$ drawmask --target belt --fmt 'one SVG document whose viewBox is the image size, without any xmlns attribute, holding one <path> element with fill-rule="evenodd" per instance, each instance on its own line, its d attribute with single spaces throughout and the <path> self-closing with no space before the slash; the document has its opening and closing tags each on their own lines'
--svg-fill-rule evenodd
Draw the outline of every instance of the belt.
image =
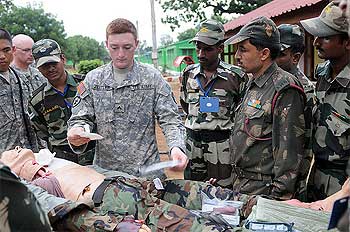
<svg viewBox="0 0 350 232">
<path fill-rule="evenodd" d="M 229 130 L 199 130 L 197 131 L 187 128 L 186 133 L 187 131 L 187 136 L 188 136 L 193 139 L 198 141 L 209 142 L 215 142 L 225 140 L 229 138 L 231 133 L 231 131 Z"/>
<path fill-rule="evenodd" d="M 103 202 L 103 199 L 104 193 L 109 184 L 110 184 L 114 181 L 115 181 L 120 178 L 126 179 L 124 177 L 120 176 L 116 177 L 105 178 L 104 180 L 96 189 L 92 197 L 92 199 L 96 208 L 97 207 Z"/>
<path fill-rule="evenodd" d="M 236 165 L 232 165 L 232 168 L 236 175 L 240 178 L 244 178 L 246 179 L 259 181 L 266 180 L 270 180 L 272 179 L 272 175 L 264 174 L 256 172 L 247 171 L 241 168 Z"/>
</svg>

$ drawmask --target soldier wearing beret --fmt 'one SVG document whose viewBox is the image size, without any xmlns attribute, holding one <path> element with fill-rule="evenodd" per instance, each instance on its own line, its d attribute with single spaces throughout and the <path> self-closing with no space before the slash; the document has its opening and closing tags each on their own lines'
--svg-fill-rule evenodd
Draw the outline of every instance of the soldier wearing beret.
<svg viewBox="0 0 350 232">
<path fill-rule="evenodd" d="M 32 51 L 37 67 L 47 81 L 34 91 L 29 101 L 29 111 L 32 124 L 39 138 L 46 141 L 51 152 L 56 152 L 56 157 L 66 159 L 83 165 L 92 163 L 93 157 L 93 150 L 94 144 L 90 143 L 86 153 L 78 155 L 73 152 L 68 144 L 67 137 L 67 122 L 71 115 L 71 109 L 73 104 L 73 100 L 77 92 L 77 87 L 82 78 L 80 75 L 71 75 L 64 69 L 65 57 L 58 43 L 51 39 L 43 39 L 36 42 L 33 46 Z"/>
<path fill-rule="evenodd" d="M 326 6 L 318 17 L 300 21 L 305 30 L 315 37 L 314 44 L 320 58 L 327 61 L 318 65 L 315 72 L 316 86 L 316 108 L 314 118 L 314 123 L 313 142 L 312 146 L 315 159 L 314 166 L 311 172 L 309 181 L 310 197 L 313 199 L 323 199 L 339 190 L 347 178 L 346 166 L 350 156 L 350 65 L 350 42 L 348 34 L 348 20 L 345 15 L 336 2 L 331 2 Z"/>
<path fill-rule="evenodd" d="M 301 163 L 304 157 L 304 141 L 305 131 L 304 108 L 305 104 L 303 88 L 298 80 L 291 74 L 278 67 L 275 61 L 280 51 L 280 36 L 277 28 L 273 21 L 265 17 L 260 17 L 253 20 L 242 28 L 237 34 L 226 41 L 227 44 L 237 44 L 237 51 L 235 57 L 238 64 L 245 71 L 252 74 L 252 78 L 249 80 L 247 90 L 243 99 L 236 112 L 234 125 L 232 134 L 230 138 L 231 158 L 233 165 L 233 190 L 239 192 L 250 194 L 264 194 L 276 199 L 289 199 L 294 196 Z"/>
<path fill-rule="evenodd" d="M 224 28 L 222 24 L 214 20 L 206 20 L 200 24 L 200 29 L 192 41 L 195 45 L 199 63 L 188 66 L 183 73 L 180 102 L 187 115 L 185 125 L 187 134 L 186 141 L 186 153 L 189 158 L 189 164 L 185 172 L 185 178 L 188 179 L 202 181 L 212 178 L 217 179 L 217 184 L 224 187 L 228 187 L 232 186 L 232 170 L 229 152 L 229 142 L 230 130 L 233 125 L 234 114 L 234 110 L 243 96 L 247 77 L 239 67 L 228 64 L 220 60 L 220 55 L 223 51 L 224 33 Z"/>
</svg>

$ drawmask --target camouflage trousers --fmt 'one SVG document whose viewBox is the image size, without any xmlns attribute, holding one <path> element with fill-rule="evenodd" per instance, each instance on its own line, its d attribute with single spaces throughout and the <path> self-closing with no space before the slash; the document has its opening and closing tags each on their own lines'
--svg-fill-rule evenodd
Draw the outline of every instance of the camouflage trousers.
<svg viewBox="0 0 350 232">
<path fill-rule="evenodd" d="M 312 168 L 308 182 L 307 191 L 308 189 L 308 200 L 311 201 L 321 200 L 333 194 L 341 189 L 348 176 L 346 173 L 346 165 L 342 168 L 337 169 L 329 166 L 328 168 L 318 166 L 317 161 L 316 161 Z"/>
<path fill-rule="evenodd" d="M 205 181 L 214 178 L 218 179 L 217 184 L 222 187 L 231 188 L 233 179 L 232 172 L 232 166 L 230 161 L 229 142 L 229 138 L 223 140 L 215 141 L 204 141 L 201 139 L 196 139 L 192 137 L 187 134 L 186 143 L 186 154 L 189 158 L 189 162 L 184 174 L 185 179 L 200 181 Z"/>
<path fill-rule="evenodd" d="M 136 179 L 126 179 L 122 177 L 117 177 L 107 187 L 104 192 L 101 204 L 97 205 L 91 210 L 80 207 L 78 202 L 70 203 L 71 205 L 60 206 L 55 208 L 54 214 L 51 213 L 50 221 L 54 224 L 54 229 L 58 231 L 118 231 L 119 226 L 126 216 L 132 216 L 138 220 L 144 221 L 147 226 L 153 231 L 196 231 L 200 232 L 205 231 L 232 231 L 232 228 L 226 225 L 220 224 L 193 210 L 201 210 L 202 207 L 201 194 L 205 194 L 211 199 L 215 197 L 222 200 L 236 200 L 247 201 L 247 196 L 235 193 L 231 190 L 213 186 L 205 183 L 186 180 L 172 180 L 163 182 L 164 190 L 157 190 L 152 181 Z"/>
</svg>

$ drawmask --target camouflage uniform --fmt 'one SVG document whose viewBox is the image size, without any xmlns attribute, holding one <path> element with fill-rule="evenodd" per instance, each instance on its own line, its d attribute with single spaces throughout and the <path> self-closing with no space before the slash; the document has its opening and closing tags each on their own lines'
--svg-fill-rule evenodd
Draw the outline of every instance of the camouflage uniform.
<svg viewBox="0 0 350 232">
<path fill-rule="evenodd" d="M 28 67 L 28 71 L 24 71 L 20 69 L 13 64 L 12 63 L 11 67 L 21 74 L 20 76 L 23 83 L 29 90 L 30 94 L 30 96 L 32 95 L 33 91 L 40 87 L 42 84 L 46 82 L 46 80 L 44 76 L 40 73 L 38 69 L 35 68 L 30 66 Z"/>
<path fill-rule="evenodd" d="M 67 89 L 63 96 L 57 92 L 57 90 L 48 82 L 42 85 L 35 91 L 29 101 L 29 108 L 28 110 L 30 114 L 32 124 L 38 136 L 43 140 L 48 142 L 49 149 L 53 152 L 56 152 L 56 157 L 66 159 L 83 165 L 92 163 L 94 152 L 91 148 L 86 152 L 82 154 L 78 155 L 72 152 L 67 140 L 67 122 L 71 115 L 71 109 L 74 98 L 77 92 L 77 85 L 83 79 L 78 75 L 72 75 L 67 72 Z"/>
<path fill-rule="evenodd" d="M 306 96 L 306 100 L 304 112 L 305 120 L 305 128 L 304 159 L 301 165 L 299 179 L 297 182 L 296 193 L 295 197 L 302 201 L 307 201 L 307 181 L 313 156 L 312 149 L 312 111 L 315 105 L 315 86 L 304 74 L 296 65 L 292 65 L 289 70 L 285 70 L 297 77 L 299 81 L 302 85 Z M 280 33 L 281 52 L 286 49 L 290 48 L 292 53 L 297 52 L 303 53 L 305 41 L 305 34 L 303 30 L 297 25 L 286 24 L 282 24 L 277 27 Z"/>
<path fill-rule="evenodd" d="M 261 76 L 250 79 L 246 93 L 240 106 L 237 110 L 233 130 L 230 141 L 234 174 L 233 191 L 249 194 L 261 194 L 280 199 L 289 199 L 294 196 L 296 183 L 300 170 L 300 164 L 304 157 L 304 137 L 305 133 L 304 106 L 304 94 L 300 84 L 294 76 L 282 70 L 273 62 Z M 238 43 L 250 38 L 256 38 L 263 41 L 268 41 L 275 44 L 279 44 L 279 33 L 274 23 L 265 17 L 261 17 L 252 21 L 241 29 L 239 33 L 228 40 L 228 43 Z"/>
<path fill-rule="evenodd" d="M 94 163 L 104 168 L 114 170 L 121 170 L 132 175 L 139 176 L 139 168 L 143 165 L 151 164 L 159 161 L 160 159 L 157 147 L 155 132 L 156 119 L 158 120 L 167 140 L 168 148 L 178 147 L 184 150 L 184 135 L 183 127 L 173 95 L 170 86 L 162 77 L 160 73 L 151 66 L 139 63 L 134 60 L 134 64 L 126 79 L 122 83 L 117 84 L 114 76 L 112 63 L 100 67 L 88 73 L 85 79 L 78 87 L 79 96 L 76 97 L 73 104 L 72 115 L 68 123 L 69 128 L 76 126 L 88 127 L 91 131 L 96 126 L 96 132 L 105 138 L 97 142 Z M 79 147 L 74 147 L 76 152 L 83 151 L 86 145 Z"/>
<path fill-rule="evenodd" d="M 8 167 L 0 163 L 0 189 L 1 187 L 0 196 L 0 230 L 5 232 L 14 231 L 51 231 L 51 229 L 48 218 L 44 213 L 37 201 L 33 195 L 18 179 L 10 170 Z"/>
<path fill-rule="evenodd" d="M 33 126 L 39 138 L 46 141 L 51 152 L 56 152 L 56 157 L 66 159 L 83 165 L 92 163 L 94 150 L 91 150 L 94 144 L 90 141 L 87 151 L 83 154 L 78 155 L 73 152 L 68 143 L 67 136 L 67 122 L 71 115 L 71 109 L 73 104 L 73 100 L 77 92 L 78 83 L 84 79 L 79 75 L 70 75 L 66 70 L 66 86 L 63 93 L 56 89 L 48 80 L 37 89 L 33 93 L 30 99 L 29 108 L 30 118 Z M 36 42 L 33 46 L 33 55 L 37 63 L 38 67 L 46 63 L 53 62 L 62 62 L 60 58 L 56 60 L 57 54 L 61 54 L 60 48 L 56 41 L 49 39 L 44 39 Z"/>
<path fill-rule="evenodd" d="M 17 146 L 25 147 L 31 149 L 36 152 L 37 150 L 37 142 L 35 134 L 33 130 L 30 125 L 30 122 L 27 110 L 28 103 L 29 91 L 23 84 L 20 78 L 20 74 L 17 75 L 19 79 L 16 78 L 15 71 L 11 70 L 9 72 L 9 81 L 0 73 L 0 95 L 1 99 L 0 106 L 0 118 L 1 116 L 0 128 L 3 130 L 0 134 L 0 153 L 1 153 L 7 150 L 13 149 Z"/>
<path fill-rule="evenodd" d="M 350 107 L 349 103 L 350 95 L 350 64 L 345 65 L 333 80 L 332 77 L 332 66 L 329 60 L 318 65 L 315 72 L 315 79 L 317 80 L 316 89 L 316 108 L 314 116 L 314 121 L 313 142 L 312 147 L 315 158 L 314 166 L 311 172 L 309 184 L 310 196 L 313 200 L 317 200 L 325 198 L 341 189 L 341 187 L 347 178 L 346 167 L 350 153 Z M 347 33 L 349 23 L 345 15 L 335 2 L 331 2 L 324 8 L 319 17 L 301 21 L 302 26 L 311 34 L 318 37 L 325 37 Z"/>
<path fill-rule="evenodd" d="M 348 176 L 346 173 L 346 166 L 349 159 L 350 151 L 350 116 L 349 118 L 350 107 L 347 103 L 350 98 L 350 63 L 338 74 L 336 78 L 332 81 L 330 76 L 331 68 L 329 61 L 317 66 L 316 73 L 317 82 L 316 89 L 317 110 L 315 114 L 315 128 L 313 142 L 313 149 L 315 156 L 315 172 L 312 176 L 314 181 L 310 182 L 315 185 L 315 191 L 318 197 L 322 198 L 330 195 L 341 189 L 342 185 Z"/>
<path fill-rule="evenodd" d="M 116 177 L 106 188 L 103 195 L 102 204 L 96 204 L 91 211 L 87 206 L 81 205 L 68 201 L 53 208 L 49 213 L 50 221 L 55 229 L 80 231 L 82 230 L 91 231 L 95 231 L 96 227 L 100 227 L 102 231 L 112 231 L 123 219 L 127 215 L 132 215 L 135 219 L 144 221 L 146 225 L 150 227 L 152 231 L 179 231 L 180 229 L 184 231 L 232 231 L 230 227 L 226 225 L 216 223 L 205 215 L 200 212 L 196 213 L 192 210 L 200 211 L 202 207 L 201 194 L 205 194 L 211 199 L 215 197 L 222 200 L 239 200 L 244 202 L 243 212 L 246 212 L 247 207 L 251 208 L 256 201 L 255 196 L 250 197 L 243 194 L 239 194 L 227 189 L 217 188 L 205 183 L 186 180 L 172 180 L 164 182 L 163 185 L 165 190 L 157 190 L 152 182 L 139 179 L 126 179 L 122 177 Z"/>
<path fill-rule="evenodd" d="M 212 178 L 218 179 L 218 185 L 225 187 L 232 187 L 232 179 L 231 175 L 232 171 L 229 152 L 229 140 L 230 130 L 233 125 L 234 110 L 243 95 L 245 84 L 247 77 L 238 67 L 231 65 L 219 60 L 215 74 L 207 81 L 203 68 L 198 64 L 194 64 L 187 67 L 182 74 L 182 85 L 181 89 L 180 102 L 186 115 L 185 127 L 187 132 L 186 143 L 186 154 L 189 159 L 189 163 L 185 173 L 185 179 L 203 181 Z M 201 24 L 201 28 L 194 39 L 191 41 L 198 41 L 211 45 L 207 38 L 218 38 L 211 43 L 215 44 L 223 39 L 223 26 L 215 21 L 209 20 Z M 219 107 L 217 112 L 201 112 L 200 107 L 200 98 L 203 97 L 219 98 Z M 200 81 L 202 89 L 196 81 Z M 203 90 L 208 91 L 206 96 Z M 220 33 L 214 31 L 219 29 Z"/>
</svg>

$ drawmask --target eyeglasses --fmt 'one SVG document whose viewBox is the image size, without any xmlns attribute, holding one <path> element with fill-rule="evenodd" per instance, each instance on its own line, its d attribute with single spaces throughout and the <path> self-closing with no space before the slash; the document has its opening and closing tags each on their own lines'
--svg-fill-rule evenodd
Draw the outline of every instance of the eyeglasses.
<svg viewBox="0 0 350 232">
<path fill-rule="evenodd" d="M 23 48 L 16 47 L 16 49 L 18 49 L 26 53 L 29 53 L 30 52 L 31 54 L 32 50 L 31 48 L 27 48 L 23 49 Z"/>
</svg>

